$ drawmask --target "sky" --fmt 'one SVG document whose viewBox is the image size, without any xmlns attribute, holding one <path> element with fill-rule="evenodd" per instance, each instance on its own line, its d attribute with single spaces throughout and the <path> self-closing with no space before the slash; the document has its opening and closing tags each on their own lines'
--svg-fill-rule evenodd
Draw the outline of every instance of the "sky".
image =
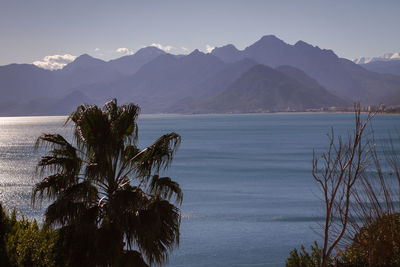
<svg viewBox="0 0 400 267">
<path fill-rule="evenodd" d="M 341 57 L 350 58 L 377 56 L 390 52 L 400 52 L 400 0 L 271 0 L 211 0 L 178 0 L 144 1 L 128 0 L 34 0 L 0 0 L 0 65 L 15 63 L 30 63 L 41 60 L 51 61 L 53 55 L 70 55 L 60 60 L 72 60 L 76 56 L 86 53 L 94 57 L 108 60 L 133 53 L 145 46 L 153 45 L 173 54 L 186 54 L 197 48 L 205 52 L 217 47 L 232 43 L 239 49 L 243 49 L 258 40 L 263 36 L 273 34 L 287 43 L 293 44 L 301 40 L 324 49 L 331 49 Z"/>
</svg>

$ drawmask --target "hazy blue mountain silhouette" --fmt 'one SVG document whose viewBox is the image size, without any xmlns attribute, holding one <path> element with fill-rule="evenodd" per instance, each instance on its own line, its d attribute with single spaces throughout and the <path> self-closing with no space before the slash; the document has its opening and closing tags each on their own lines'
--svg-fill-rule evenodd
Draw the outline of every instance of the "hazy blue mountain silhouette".
<svg viewBox="0 0 400 267">
<path fill-rule="evenodd" d="M 400 76 L 373 72 L 346 59 L 340 58 L 332 51 L 318 48 L 301 41 L 292 46 L 271 35 L 263 37 L 258 41 L 243 50 L 238 50 L 232 45 L 215 48 L 209 55 L 196 50 L 188 55 L 172 55 L 154 47 L 148 47 L 141 49 L 133 55 L 126 56 L 107 62 L 85 54 L 80 56 L 61 70 L 53 71 L 45 70 L 29 64 L 12 64 L 0 67 L 0 115 L 46 115 L 68 113 L 73 110 L 77 104 L 84 102 L 101 104 L 111 98 L 117 97 L 120 102 L 134 102 L 140 104 L 144 113 L 167 112 L 190 112 L 196 107 L 203 112 L 208 112 L 199 104 L 217 102 L 221 105 L 220 112 L 234 112 L 232 108 L 224 111 L 221 100 L 230 101 L 228 91 L 239 95 L 239 90 L 243 90 L 242 99 L 248 99 L 243 96 L 250 93 L 249 98 L 256 97 L 255 92 L 247 88 L 255 89 L 254 80 L 242 79 L 238 87 L 238 80 L 255 65 L 262 64 L 276 69 L 265 69 L 248 75 L 260 81 L 266 81 L 259 75 L 264 74 L 269 80 L 283 83 L 282 78 L 288 79 L 287 87 L 279 87 L 277 83 L 272 83 L 276 88 L 268 88 L 270 98 L 277 102 L 274 106 L 265 100 L 258 110 L 276 110 L 282 108 L 300 109 L 301 107 L 340 106 L 359 99 L 364 104 L 400 104 Z M 305 95 L 309 96 L 311 91 L 317 95 L 308 101 L 298 95 L 300 89 L 295 91 L 294 84 L 300 85 Z M 241 110 L 251 111 L 248 103 L 242 103 Z M 294 95 L 283 97 L 282 92 Z M 277 75 L 277 80 L 272 79 L 272 75 Z M 318 106 L 314 101 L 320 101 Z M 233 84 L 237 84 L 234 91 Z M 298 103 L 291 103 L 297 99 Z"/>
<path fill-rule="evenodd" d="M 214 49 L 212 54 L 228 62 L 231 62 L 240 58 L 250 58 L 262 64 L 274 67 L 282 65 L 288 65 L 293 66 L 302 70 L 315 79 L 323 86 L 333 93 L 353 101 L 358 100 L 365 104 L 390 101 L 392 99 L 385 97 L 399 92 L 399 81 L 392 79 L 387 80 L 386 77 L 380 77 L 373 74 L 369 71 L 346 59 L 338 57 L 333 51 L 319 48 L 300 41 L 293 45 L 288 44 L 272 35 L 268 35 L 263 37 L 258 41 L 241 51 L 236 51 L 228 46 Z"/>
<path fill-rule="evenodd" d="M 129 75 L 133 74 L 139 70 L 142 66 L 156 58 L 161 55 L 166 54 L 164 51 L 155 47 L 149 46 L 138 50 L 135 54 L 131 55 L 124 56 L 117 59 L 111 60 L 107 63 L 110 67 L 123 74 Z"/>
<path fill-rule="evenodd" d="M 86 93 L 90 97 L 95 98 L 99 101 L 115 96 L 123 102 L 134 101 L 140 105 L 144 112 L 165 112 L 166 108 L 178 100 L 187 96 L 199 96 L 213 90 L 211 87 L 217 83 L 225 83 L 214 76 L 230 65 L 223 62 L 215 56 L 195 50 L 188 55 L 179 57 L 168 54 L 162 55 L 145 65 L 133 75 L 108 84 L 102 83 L 90 86 L 83 86 L 76 89 Z M 221 80 L 230 80 L 224 76 L 221 76 Z M 208 83 L 207 87 L 204 85 Z"/>
<path fill-rule="evenodd" d="M 230 85 L 227 89 L 217 96 L 196 104 L 192 109 L 188 109 L 187 112 L 200 113 L 242 113 L 255 112 L 292 111 L 334 106 L 349 106 L 348 102 L 338 97 L 333 95 L 315 81 L 300 70 L 290 66 L 283 66 L 276 69 L 263 65 L 256 65 L 246 72 L 238 79 Z"/>
<path fill-rule="evenodd" d="M 216 56 L 222 60 L 226 62 L 234 62 L 239 60 L 243 58 L 241 51 L 240 51 L 234 46 L 235 45 L 229 44 L 222 47 L 217 47 L 213 49 L 212 54 Z"/>
<path fill-rule="evenodd" d="M 75 59 L 74 61 L 67 65 L 61 70 L 54 71 L 54 74 L 57 80 L 59 87 L 62 87 L 62 89 L 67 89 L 75 87 L 80 85 L 104 82 L 108 82 L 122 78 L 124 75 L 118 71 L 113 68 L 109 63 L 99 59 L 90 56 L 86 54 L 83 54 Z"/>
<path fill-rule="evenodd" d="M 54 95 L 52 89 L 56 85 L 56 81 L 54 75 L 52 75 L 51 71 L 45 70 L 30 64 L 12 64 L 4 66 L 0 66 L 0 86 L 1 102 L 13 102 L 17 103 L 23 101 L 29 101 L 39 96 L 50 96 Z"/>
<path fill-rule="evenodd" d="M 359 65 L 368 70 L 380 73 L 392 74 L 400 76 L 400 60 L 392 60 L 388 61 L 375 61 L 365 64 L 359 64 Z"/>
<path fill-rule="evenodd" d="M 52 71 L 43 69 L 31 64 L 12 64 L 4 66 L 0 66 L 0 92 L 2 96 L 0 103 L 0 114 L 4 116 L 9 115 L 37 115 L 60 114 L 67 114 L 74 110 L 74 106 L 85 101 L 91 102 L 95 100 L 85 97 L 79 96 L 76 92 L 72 94 L 73 88 L 95 84 L 106 84 L 116 80 L 120 80 L 126 77 L 126 73 L 134 72 L 141 67 L 159 55 L 166 54 L 163 51 L 154 47 L 148 47 L 138 51 L 134 55 L 122 57 L 118 59 L 107 62 L 92 57 L 86 54 L 79 56 L 72 62 L 60 70 Z M 56 101 L 57 105 L 49 103 Z"/>
<path fill-rule="evenodd" d="M 258 64 L 253 60 L 248 59 L 244 59 L 239 61 L 231 63 L 226 64 L 223 69 L 218 72 L 204 81 L 193 86 L 190 91 L 188 91 L 183 95 L 178 99 L 180 100 L 173 99 L 173 104 L 168 107 L 165 111 L 172 113 L 186 113 L 193 112 L 193 107 L 203 100 L 209 98 L 216 96 L 222 92 L 237 79 L 243 74 L 251 68 Z"/>
</svg>

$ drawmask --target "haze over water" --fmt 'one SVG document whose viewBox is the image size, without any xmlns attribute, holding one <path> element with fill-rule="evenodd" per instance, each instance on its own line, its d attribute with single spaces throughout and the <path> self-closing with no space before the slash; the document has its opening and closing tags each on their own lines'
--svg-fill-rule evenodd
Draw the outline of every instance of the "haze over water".
<svg viewBox="0 0 400 267">
<path fill-rule="evenodd" d="M 184 138 L 171 168 L 165 174 L 180 182 L 184 195 L 182 210 L 181 243 L 171 257 L 169 266 L 283 266 L 290 250 L 303 244 L 307 247 L 318 237 L 312 229 L 318 229 L 317 222 L 323 218 L 320 207 L 319 192 L 311 175 L 312 157 L 313 149 L 322 153 L 328 144 L 327 134 L 333 126 L 337 135 L 343 135 L 352 130 L 354 114 L 276 114 L 214 115 L 142 115 L 139 121 L 139 141 L 142 147 L 149 145 L 164 133 L 175 131 Z M 40 153 L 33 153 L 33 145 L 37 137 L 43 133 L 60 133 L 64 135 L 70 134 L 70 129 L 63 127 L 66 117 L 12 117 L 0 119 L 0 201 L 8 208 L 16 208 L 31 218 L 41 219 L 42 210 L 33 210 L 30 206 L 30 194 L 34 183 L 33 172 Z M 388 132 L 398 130 L 400 116 L 380 115 L 372 123 L 378 145 L 388 138 Z"/>
</svg>

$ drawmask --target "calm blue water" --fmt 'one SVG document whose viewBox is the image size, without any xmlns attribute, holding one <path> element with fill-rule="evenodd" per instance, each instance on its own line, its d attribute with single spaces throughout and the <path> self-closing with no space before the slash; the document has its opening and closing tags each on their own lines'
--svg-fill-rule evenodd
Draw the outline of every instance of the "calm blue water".
<svg viewBox="0 0 400 267">
<path fill-rule="evenodd" d="M 333 125 L 336 133 L 344 135 L 352 129 L 354 114 L 250 114 L 248 115 L 142 115 L 139 122 L 140 143 L 147 146 L 164 133 L 174 131 L 182 136 L 183 140 L 174 162 L 167 174 L 180 183 L 184 193 L 184 200 L 182 208 L 181 245 L 171 256 L 169 266 L 283 266 L 290 250 L 303 244 L 309 246 L 319 236 L 314 232 L 319 230 L 318 221 L 322 220 L 318 188 L 311 177 L 312 150 L 323 151 L 327 144 L 327 134 Z M 30 193 L 35 180 L 32 174 L 40 154 L 33 152 L 33 145 L 37 136 L 44 132 L 56 132 L 68 135 L 70 129 L 62 127 L 66 117 L 21 117 L 19 118 L 0 118 L 0 200 L 9 208 L 15 207 L 31 218 L 41 218 L 42 210 L 33 210 L 30 206 Z M 380 115 L 372 123 L 378 144 L 388 138 L 388 131 L 394 132 L 400 125 L 400 116 Z"/>
</svg>

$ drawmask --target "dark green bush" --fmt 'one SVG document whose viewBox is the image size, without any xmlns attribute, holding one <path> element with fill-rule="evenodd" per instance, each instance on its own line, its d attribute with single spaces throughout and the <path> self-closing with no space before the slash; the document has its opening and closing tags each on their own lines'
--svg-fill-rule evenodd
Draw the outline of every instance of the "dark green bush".
<svg viewBox="0 0 400 267">
<path fill-rule="evenodd" d="M 299 252 L 296 248 L 290 252 L 290 256 L 289 257 L 286 261 L 286 266 L 289 267 L 318 267 L 320 266 L 321 256 L 321 251 L 316 241 L 312 247 L 311 245 L 311 254 L 310 254 L 306 251 L 304 246 L 302 245 Z"/>
<path fill-rule="evenodd" d="M 341 256 L 344 262 L 356 266 L 400 266 L 400 214 L 393 214 L 391 215 L 386 215 L 377 219 L 369 225 L 364 225 L 357 234 L 353 238 L 351 246 L 344 249 L 344 251 Z"/>
<path fill-rule="evenodd" d="M 329 260 L 328 265 L 343 266 L 400 266 L 400 214 L 384 215 L 371 223 L 360 228 L 359 232 L 355 234 L 350 246 L 346 247 L 342 250 L 338 250 L 338 254 Z M 296 248 L 290 252 L 290 256 L 286 261 L 286 266 L 291 267 L 315 267 L 320 266 L 321 251 L 315 241 L 315 246 L 311 246 L 311 254 L 307 252 L 302 245 L 299 252 Z"/>
<path fill-rule="evenodd" d="M 57 233 L 54 229 L 48 228 L 40 228 L 35 220 L 31 221 L 22 216 L 22 219 L 17 219 L 17 214 L 15 210 L 11 213 L 11 216 L 8 215 L 0 203 L 0 266 L 22 266 L 20 267 L 29 266 L 57 266 L 55 261 L 56 257 L 55 250 L 55 245 L 58 238 Z"/>
</svg>

